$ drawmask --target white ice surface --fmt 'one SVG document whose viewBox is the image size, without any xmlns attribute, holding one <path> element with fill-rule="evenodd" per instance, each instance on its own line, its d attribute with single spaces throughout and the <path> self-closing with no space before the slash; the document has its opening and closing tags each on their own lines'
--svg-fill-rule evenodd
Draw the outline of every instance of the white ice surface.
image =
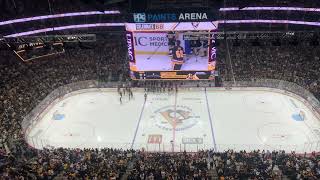
<svg viewBox="0 0 320 180">
<path fill-rule="evenodd" d="M 94 89 L 88 92 L 84 90 L 70 94 L 63 98 L 57 103 L 50 106 L 44 113 L 38 122 L 27 135 L 29 144 L 37 148 L 48 146 L 77 148 L 100 147 L 131 148 L 139 149 L 144 148 L 150 151 L 172 151 L 172 143 L 176 152 L 182 150 L 193 151 L 204 148 L 209 149 L 216 148 L 219 152 L 231 148 L 238 150 L 269 149 L 269 150 L 282 149 L 289 151 L 294 150 L 301 152 L 310 150 L 309 146 L 314 146 L 319 139 L 319 121 L 308 107 L 296 98 L 274 92 L 257 90 L 245 91 L 223 91 L 212 88 L 206 92 L 202 89 L 179 91 L 177 95 L 165 93 L 161 94 L 149 94 L 146 102 L 144 103 L 143 91 L 139 89 L 134 90 L 134 100 L 129 100 L 125 96 L 122 106 L 119 102 L 119 96 L 115 89 Z M 182 145 L 182 138 L 203 138 L 203 144 L 195 145 Z M 149 135 L 162 135 L 162 144 L 147 144 Z M 165 118 L 165 114 L 178 119 L 182 119 L 181 123 L 176 125 L 175 132 L 172 124 Z M 304 121 L 297 121 L 291 116 L 300 111 L 305 112 L 306 116 Z M 54 120 L 54 115 L 63 115 L 62 120 Z M 183 111 L 188 115 L 183 117 Z"/>
</svg>

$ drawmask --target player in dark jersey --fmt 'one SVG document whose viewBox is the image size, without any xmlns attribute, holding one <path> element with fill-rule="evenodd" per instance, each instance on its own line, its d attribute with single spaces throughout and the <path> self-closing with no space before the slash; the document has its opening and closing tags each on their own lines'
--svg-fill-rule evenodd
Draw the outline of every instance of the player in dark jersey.
<svg viewBox="0 0 320 180">
<path fill-rule="evenodd" d="M 176 39 L 176 37 L 174 36 L 176 36 L 174 32 L 169 32 L 167 36 L 168 38 L 169 53 L 170 58 L 172 55 L 172 50 L 175 45 Z"/>
<path fill-rule="evenodd" d="M 202 43 L 201 45 L 200 39 L 196 40 L 191 40 L 190 42 L 190 46 L 192 50 L 193 55 L 198 56 L 199 55 L 199 51 L 201 47 Z"/>
<path fill-rule="evenodd" d="M 182 66 L 182 65 L 184 62 L 184 51 L 183 47 L 180 46 L 180 42 L 178 39 L 176 42 L 176 46 L 173 47 L 172 52 L 172 66 L 173 70 L 180 70 Z"/>
<path fill-rule="evenodd" d="M 176 36 L 175 32 L 171 31 L 169 32 L 168 32 L 167 36 L 168 40 L 169 52 L 169 56 L 172 57 L 172 49 L 176 44 Z"/>
</svg>

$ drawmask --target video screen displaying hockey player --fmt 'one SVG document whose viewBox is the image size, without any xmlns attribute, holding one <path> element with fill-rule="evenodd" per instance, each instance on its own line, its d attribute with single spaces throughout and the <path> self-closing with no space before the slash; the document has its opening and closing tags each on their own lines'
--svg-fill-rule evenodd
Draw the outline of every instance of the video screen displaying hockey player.
<svg viewBox="0 0 320 180">
<path fill-rule="evenodd" d="M 134 45 L 135 51 L 134 51 L 136 62 L 135 64 L 137 69 L 140 71 L 164 71 L 181 70 L 190 71 L 208 70 L 208 40 L 184 40 L 183 32 L 158 32 L 154 33 L 146 32 L 139 32 L 134 34 Z"/>
<path fill-rule="evenodd" d="M 128 48 L 128 54 L 130 63 L 131 77 L 133 79 L 207 79 L 212 79 L 215 75 L 216 52 L 214 35 L 212 34 L 217 28 L 217 22 L 181 22 L 179 23 L 126 23 L 126 37 Z"/>
</svg>

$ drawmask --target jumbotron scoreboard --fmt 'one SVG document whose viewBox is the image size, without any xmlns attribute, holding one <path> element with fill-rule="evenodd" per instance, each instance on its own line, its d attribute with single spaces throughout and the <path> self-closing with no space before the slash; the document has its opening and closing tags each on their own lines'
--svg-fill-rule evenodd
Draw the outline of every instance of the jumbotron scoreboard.
<svg viewBox="0 0 320 180">
<path fill-rule="evenodd" d="M 126 30 L 126 37 L 130 69 L 130 75 L 133 80 L 162 79 L 206 80 L 213 79 L 216 75 L 216 52 L 214 32 L 218 29 L 218 23 L 215 21 L 210 21 L 210 14 L 203 12 L 198 13 L 190 12 L 184 12 L 182 13 L 132 13 L 132 19 L 125 24 Z"/>
</svg>

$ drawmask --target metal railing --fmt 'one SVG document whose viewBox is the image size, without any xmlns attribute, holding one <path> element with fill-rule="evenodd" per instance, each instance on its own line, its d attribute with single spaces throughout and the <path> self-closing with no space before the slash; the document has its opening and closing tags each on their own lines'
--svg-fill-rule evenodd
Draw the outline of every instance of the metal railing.
<svg viewBox="0 0 320 180">
<path fill-rule="evenodd" d="M 308 153 L 315 152 L 319 152 L 320 148 L 320 141 L 311 142 L 300 144 L 289 145 L 283 144 L 220 144 L 209 144 L 205 143 L 201 144 L 188 144 L 178 143 L 174 144 L 168 143 L 156 143 L 152 144 L 148 143 L 134 143 L 133 147 L 131 143 L 121 143 L 109 142 L 99 141 L 101 142 L 93 141 L 89 141 L 81 142 L 77 140 L 73 140 L 69 142 L 55 141 L 47 139 L 36 137 L 28 137 L 29 145 L 33 147 L 38 149 L 59 147 L 75 149 L 78 148 L 82 149 L 85 148 L 99 148 L 97 149 L 105 148 L 126 149 L 130 149 L 143 150 L 149 152 L 196 152 L 200 150 L 213 150 L 219 152 L 223 152 L 231 149 L 237 151 L 245 150 L 248 151 L 260 150 L 279 151 L 286 150 L 284 151 L 289 152 L 294 151 L 298 153 L 302 153 L 306 152 Z M 213 148 L 216 147 L 216 149 Z"/>
</svg>

